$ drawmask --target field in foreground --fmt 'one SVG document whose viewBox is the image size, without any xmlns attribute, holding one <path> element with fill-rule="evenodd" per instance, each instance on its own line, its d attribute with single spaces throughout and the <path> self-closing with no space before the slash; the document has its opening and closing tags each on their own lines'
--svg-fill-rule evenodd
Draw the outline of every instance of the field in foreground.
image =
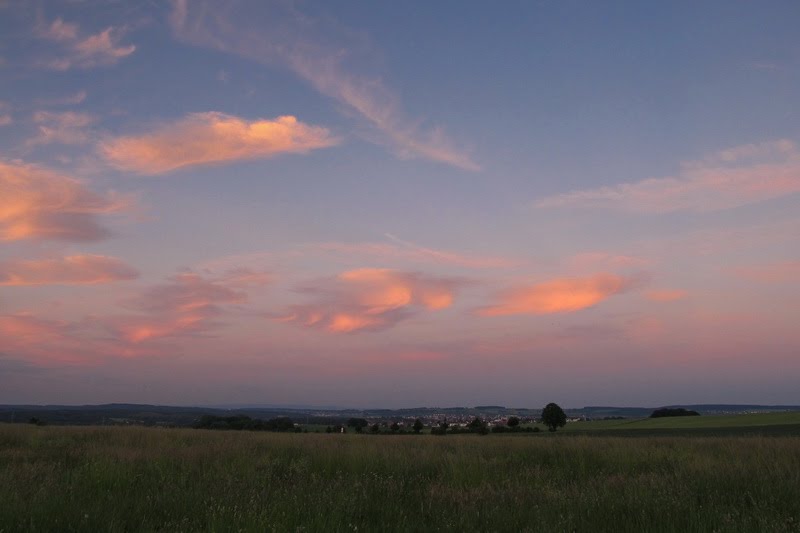
<svg viewBox="0 0 800 533">
<path fill-rule="evenodd" d="M 673 435 L 692 436 L 703 436 L 726 435 L 730 436 L 749 435 L 779 435 L 800 436 L 800 410 L 791 412 L 780 412 L 722 415 L 651 418 L 635 418 L 612 420 L 602 420 L 568 423 L 563 431 L 572 432 L 602 433 L 606 435 L 638 435 L 661 436 Z"/>
<path fill-rule="evenodd" d="M 0 531 L 136 530 L 365 531 L 383 530 L 554 531 L 800 531 L 800 437 L 657 437 L 629 438 L 559 434 L 512 438 L 500 436 L 392 436 L 218 432 L 183 429 L 73 427 L 0 426 Z"/>
</svg>

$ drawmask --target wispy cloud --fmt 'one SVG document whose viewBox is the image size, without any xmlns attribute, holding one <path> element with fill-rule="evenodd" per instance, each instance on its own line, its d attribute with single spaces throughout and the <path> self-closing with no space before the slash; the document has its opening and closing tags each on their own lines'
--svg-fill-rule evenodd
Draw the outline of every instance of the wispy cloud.
<svg viewBox="0 0 800 533">
<path fill-rule="evenodd" d="M 67 285 L 84 284 L 97 284 L 134 279 L 139 276 L 138 271 L 117 258 L 98 255 L 74 255 L 56 259 L 32 260 L 18 260 L 0 261 L 0 286 L 50 285 L 57 284 Z"/>
<path fill-rule="evenodd" d="M 237 271 L 227 274 L 219 278 L 209 278 L 190 272 L 177 275 L 169 279 L 167 283 L 151 287 L 145 290 L 137 297 L 127 302 L 125 307 L 140 313 L 136 315 L 119 316 L 110 319 L 106 322 L 120 339 L 134 344 L 161 338 L 195 334 L 209 331 L 218 325 L 216 321 L 223 313 L 223 305 L 242 304 L 248 300 L 247 294 L 242 288 L 248 286 L 266 283 L 267 279 L 256 272 Z"/>
<path fill-rule="evenodd" d="M 3 341 L 3 351 L 29 364 L 40 366 L 71 364 L 85 365 L 97 361 L 100 357 L 116 354 L 114 347 L 90 338 L 80 336 L 76 330 L 76 325 L 62 320 L 54 320 L 37 316 L 30 313 L 0 314 L 0 337 Z"/>
<path fill-rule="evenodd" d="M 703 212 L 731 208 L 800 192 L 800 152 L 792 141 L 780 140 L 772 142 L 739 146 L 713 154 L 701 160 L 686 163 L 678 176 L 646 179 L 642 181 L 570 192 L 540 199 L 535 205 L 541 208 L 559 208 L 564 207 L 609 209 L 642 213 L 663 213 L 685 210 Z"/>
<path fill-rule="evenodd" d="M 88 128 L 95 120 L 91 114 L 76 112 L 60 112 L 38 111 L 33 114 L 33 120 L 37 125 L 38 135 L 26 143 L 31 145 L 57 143 L 68 144 L 83 144 L 90 140 Z"/>
<path fill-rule="evenodd" d="M 458 279 L 428 276 L 417 273 L 383 269 L 364 268 L 341 273 L 335 278 L 304 287 L 301 292 L 312 295 L 315 301 L 309 304 L 291 306 L 289 310 L 277 319 L 306 327 L 320 329 L 333 333 L 349 333 L 363 331 L 376 331 L 391 327 L 422 310 L 438 310 L 452 306 L 457 287 L 462 283 Z"/>
<path fill-rule="evenodd" d="M 758 265 L 745 266 L 734 269 L 738 277 L 752 281 L 771 283 L 800 282 L 800 260 L 787 260 Z"/>
<path fill-rule="evenodd" d="M 13 117 L 7 112 L 10 107 L 8 103 L 4 101 L 0 100 L 0 127 L 9 125 L 14 122 Z"/>
<path fill-rule="evenodd" d="M 37 99 L 36 104 L 44 106 L 65 106 L 82 104 L 89 94 L 84 90 L 79 90 L 77 92 L 63 96 L 53 98 Z"/>
<path fill-rule="evenodd" d="M 121 212 L 128 206 L 129 202 L 112 194 L 99 194 L 92 191 L 79 181 L 43 168 L 15 161 L 7 162 L 0 161 L 0 241 L 10 241 L 28 239 L 76 241 L 93 241 L 106 237 L 108 232 L 97 220 L 97 215 Z"/>
<path fill-rule="evenodd" d="M 651 301 L 660 302 L 671 302 L 680 300 L 688 297 L 688 291 L 681 289 L 653 289 L 645 293 L 645 297 Z"/>
<path fill-rule="evenodd" d="M 497 316 L 523 314 L 547 314 L 572 312 L 592 307 L 614 295 L 619 294 L 636 286 L 642 281 L 640 277 L 625 277 L 612 274 L 597 274 L 593 276 L 580 278 L 559 278 L 529 286 L 519 286 L 506 291 L 499 296 L 496 303 L 478 310 L 477 313 L 482 316 Z"/>
<path fill-rule="evenodd" d="M 349 37 L 344 30 L 337 32 L 331 27 L 298 12 L 287 4 L 272 5 L 262 16 L 252 13 L 245 20 L 231 20 L 233 10 L 229 4 L 225 10 L 217 3 L 190 3 L 185 0 L 175 0 L 171 21 L 176 36 L 183 41 L 239 55 L 264 64 L 284 66 L 309 83 L 319 92 L 335 100 L 364 119 L 381 134 L 380 140 L 392 146 L 398 155 L 405 158 L 421 157 L 471 171 L 479 170 L 479 166 L 464 152 L 458 149 L 440 128 L 424 129 L 403 114 L 396 96 L 376 75 L 359 75 L 344 67 L 350 52 L 348 48 Z"/>
<path fill-rule="evenodd" d="M 284 116 L 271 120 L 262 119 L 251 121 L 217 112 L 194 113 L 174 123 L 165 125 L 153 132 L 145 135 L 112 138 L 100 144 L 100 151 L 115 167 L 144 174 L 161 174 L 183 167 L 246 159 L 266 158 L 285 153 L 306 153 L 312 150 L 333 146 L 338 142 L 326 128 L 304 124 L 292 116 Z"/>
<path fill-rule="evenodd" d="M 55 70 L 64 71 L 73 68 L 80 68 L 84 69 L 101 66 L 111 66 L 133 53 L 136 49 L 135 45 L 124 45 L 120 42 L 125 33 L 123 29 L 110 27 L 96 34 L 88 35 L 82 35 L 77 24 L 69 23 L 58 18 L 49 24 L 40 24 L 36 33 L 41 38 L 59 43 L 63 48 L 58 58 L 44 62 L 45 67 Z"/>
<path fill-rule="evenodd" d="M 627 268 L 642 268 L 650 265 L 652 261 L 643 257 L 599 251 L 585 252 L 574 255 L 567 260 L 567 265 L 570 270 L 580 272 L 591 271 L 595 272 L 605 270 L 615 270 Z"/>
<path fill-rule="evenodd" d="M 520 261 L 502 257 L 464 254 L 452 251 L 427 247 L 401 239 L 391 234 L 384 234 L 393 243 L 367 242 L 344 243 L 340 242 L 327 242 L 309 246 L 328 252 L 374 257 L 391 260 L 401 260 L 422 263 L 442 264 L 474 269 L 495 269 L 510 268 L 521 265 Z"/>
</svg>

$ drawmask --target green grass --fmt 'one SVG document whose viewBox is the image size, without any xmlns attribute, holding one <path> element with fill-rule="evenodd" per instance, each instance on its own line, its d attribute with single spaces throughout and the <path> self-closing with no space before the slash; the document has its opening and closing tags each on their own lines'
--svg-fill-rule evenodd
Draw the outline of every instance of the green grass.
<svg viewBox="0 0 800 533">
<path fill-rule="evenodd" d="M 653 436 L 682 435 L 686 436 L 741 435 L 787 435 L 800 436 L 800 412 L 776 412 L 747 414 L 676 417 L 589 421 L 585 422 L 569 422 L 560 432 L 624 436 Z"/>
<path fill-rule="evenodd" d="M 0 425 L 0 531 L 235 531 L 689 531 L 800 531 L 800 437 L 740 437 L 722 438 L 648 437 L 635 439 L 571 434 L 540 434 L 525 438 L 497 436 L 392 436 L 218 432 L 186 429 L 43 427 Z"/>
</svg>

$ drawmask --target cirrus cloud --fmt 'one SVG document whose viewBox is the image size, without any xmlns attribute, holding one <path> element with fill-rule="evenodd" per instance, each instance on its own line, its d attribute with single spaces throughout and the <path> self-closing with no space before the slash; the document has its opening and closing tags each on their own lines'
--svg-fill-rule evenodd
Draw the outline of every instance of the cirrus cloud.
<svg viewBox="0 0 800 533">
<path fill-rule="evenodd" d="M 117 258 L 98 255 L 74 255 L 56 259 L 32 260 L 13 260 L 0 262 L 0 286 L 54 285 L 96 284 L 135 279 L 140 273 Z"/>
<path fill-rule="evenodd" d="M 660 302 L 671 302 L 680 300 L 686 298 L 688 294 L 687 290 L 677 289 L 654 289 L 645 293 L 645 297 L 651 301 Z"/>
<path fill-rule="evenodd" d="M 106 237 L 109 232 L 97 222 L 97 215 L 120 212 L 127 207 L 128 202 L 112 194 L 101 195 L 90 190 L 80 181 L 37 166 L 16 162 L 0 162 L 0 241 L 11 241 L 27 239 L 77 241 L 94 241 Z"/>
<path fill-rule="evenodd" d="M 285 153 L 306 153 L 312 150 L 329 147 L 339 143 L 326 128 L 304 124 L 292 116 L 282 116 L 273 120 L 261 119 L 251 121 L 217 112 L 192 113 L 175 123 L 165 125 L 151 133 L 139 136 L 125 136 L 110 139 L 100 144 L 100 152 L 111 164 L 120 169 L 150 175 L 166 173 L 183 167 L 246 159 L 266 158 Z"/>
<path fill-rule="evenodd" d="M 136 49 L 136 45 L 122 45 L 120 42 L 125 32 L 119 28 L 109 27 L 96 34 L 81 36 L 77 24 L 65 22 L 58 18 L 48 25 L 40 25 L 36 32 L 40 38 L 60 43 L 63 47 L 59 57 L 45 62 L 44 66 L 52 70 L 65 71 L 75 67 L 84 69 L 101 66 L 111 66 L 133 53 Z"/>
<path fill-rule="evenodd" d="M 736 275 L 741 278 L 753 281 L 768 283 L 795 283 L 800 281 L 800 260 L 788 260 L 756 265 L 738 267 L 734 270 Z"/>
<path fill-rule="evenodd" d="M 540 208 L 560 208 L 564 207 L 609 209 L 641 213 L 665 213 L 684 210 L 704 212 L 726 209 L 800 192 L 800 152 L 792 141 L 786 139 L 773 142 L 740 146 L 718 152 L 698 161 L 686 163 L 678 176 L 645 179 L 641 181 L 569 192 L 543 198 L 534 205 Z"/>
<path fill-rule="evenodd" d="M 205 277 L 192 272 L 181 273 L 169 279 L 167 283 L 151 287 L 145 290 L 138 296 L 124 304 L 130 309 L 140 314 L 114 317 L 108 320 L 107 324 L 119 339 L 135 344 L 161 338 L 197 334 L 211 330 L 218 325 L 216 321 L 224 312 L 223 305 L 240 304 L 247 302 L 248 298 L 242 287 L 257 285 L 262 285 L 268 281 L 266 275 L 251 271 L 238 270 L 216 278 Z"/>
<path fill-rule="evenodd" d="M 441 128 L 422 129 L 417 122 L 406 117 L 399 104 L 399 98 L 373 73 L 360 75 L 345 67 L 345 61 L 357 45 L 353 39 L 353 32 L 298 12 L 295 5 L 270 4 L 262 11 L 249 9 L 247 18 L 234 20 L 237 10 L 235 4 L 221 5 L 215 2 L 196 2 L 191 4 L 184 0 L 176 0 L 170 21 L 177 37 L 185 42 L 238 55 L 266 65 L 282 65 L 307 82 L 320 93 L 337 101 L 350 113 L 359 116 L 379 133 L 378 142 L 389 144 L 399 157 L 406 159 L 420 157 L 470 171 L 477 171 L 481 168 L 465 151 L 458 149 Z"/>
</svg>

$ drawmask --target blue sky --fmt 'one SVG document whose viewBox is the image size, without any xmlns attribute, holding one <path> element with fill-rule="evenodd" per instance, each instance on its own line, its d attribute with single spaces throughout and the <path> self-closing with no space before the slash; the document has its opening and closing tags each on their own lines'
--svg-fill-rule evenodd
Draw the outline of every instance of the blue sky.
<svg viewBox="0 0 800 533">
<path fill-rule="evenodd" d="M 800 158 L 797 94 L 800 88 L 800 7 L 795 2 L 615 3 L 544 2 L 482 3 L 177 2 L 160 4 L 9 2 L 0 11 L 0 402 L 304 403 L 395 406 L 500 403 L 537 406 L 543 402 L 639 404 L 706 402 L 796 403 L 800 338 L 793 327 L 797 314 Z"/>
</svg>

